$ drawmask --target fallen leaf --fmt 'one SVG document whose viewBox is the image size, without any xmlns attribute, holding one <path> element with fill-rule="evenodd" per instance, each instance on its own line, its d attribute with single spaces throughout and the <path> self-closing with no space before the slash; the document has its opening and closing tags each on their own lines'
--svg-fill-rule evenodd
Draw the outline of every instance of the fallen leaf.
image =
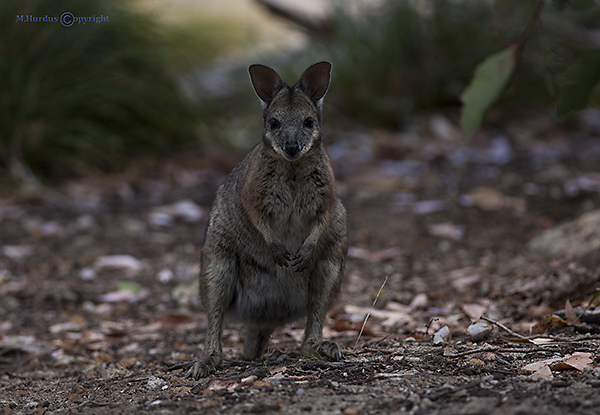
<svg viewBox="0 0 600 415">
<path fill-rule="evenodd" d="M 462 239 L 464 235 L 465 227 L 461 225 L 456 225 L 450 222 L 443 222 L 445 223 L 432 224 L 427 226 L 428 232 L 430 235 L 442 238 L 452 239 L 453 240 L 458 241 Z"/>
<path fill-rule="evenodd" d="M 552 380 L 555 378 L 554 377 L 549 366 L 547 365 L 543 365 L 542 367 L 531 375 L 530 374 L 530 379 L 535 380 L 533 381 L 542 380 Z"/>
<path fill-rule="evenodd" d="M 556 315 L 552 314 L 545 317 L 531 328 L 531 334 L 535 335 L 538 334 L 548 333 L 552 331 L 556 327 L 566 324 L 566 321 Z"/>
<path fill-rule="evenodd" d="M 111 269 L 114 270 L 121 270 L 125 271 L 126 275 L 130 277 L 137 275 L 142 268 L 142 262 L 130 255 L 112 255 L 110 256 L 105 256 L 97 258 L 94 264 L 94 268 L 97 270 Z"/>
<path fill-rule="evenodd" d="M 3 255 L 7 257 L 12 259 L 19 260 L 29 256 L 34 253 L 34 247 L 31 245 L 4 245 L 2 248 Z"/>
<path fill-rule="evenodd" d="M 111 363 L 115 361 L 116 359 L 112 356 L 107 353 L 103 352 L 99 352 L 94 359 L 95 362 L 98 363 Z"/>
<path fill-rule="evenodd" d="M 464 290 L 474 284 L 481 280 L 481 273 L 483 269 L 479 267 L 468 267 L 464 268 L 455 270 L 449 272 L 448 276 L 451 281 L 452 287 L 458 290 Z"/>
<path fill-rule="evenodd" d="M 371 252 L 366 249 L 358 247 L 350 247 L 348 251 L 348 256 L 352 258 L 363 259 L 367 261 L 372 263 L 376 263 L 381 262 L 385 260 L 391 259 L 401 254 L 401 250 L 397 247 L 393 247 L 378 251 Z"/>
<path fill-rule="evenodd" d="M 129 358 L 122 358 L 117 364 L 125 368 L 129 368 L 137 364 L 140 361 L 136 358 L 132 357 L 127 357 Z"/>
<path fill-rule="evenodd" d="M 192 388 L 187 386 L 181 386 L 179 387 L 175 387 L 171 389 L 172 392 L 181 395 L 183 395 L 189 392 Z"/>
<path fill-rule="evenodd" d="M 585 352 L 575 352 L 564 361 L 553 366 L 552 365 L 552 370 L 571 370 L 575 369 L 581 371 L 582 371 L 587 367 L 593 362 L 591 358 L 591 353 Z"/>
<path fill-rule="evenodd" d="M 566 322 L 570 324 L 581 324 L 579 317 L 578 317 L 573 308 L 569 300 L 567 298 L 565 305 L 565 312 Z"/>
<path fill-rule="evenodd" d="M 358 408 L 354 406 L 343 409 L 343 414 L 346 415 L 358 415 L 360 412 Z"/>
<path fill-rule="evenodd" d="M 409 306 L 410 311 L 411 310 L 420 309 L 425 309 L 427 306 L 429 300 L 428 299 L 427 295 L 424 293 L 420 293 L 414 296 Z"/>
<path fill-rule="evenodd" d="M 526 209 L 526 203 L 524 199 L 516 197 L 507 196 L 492 188 L 484 187 L 477 187 L 469 193 L 461 198 L 461 203 L 466 206 L 473 206 L 488 211 L 495 211 L 506 208 L 514 210 L 518 212 L 524 212 Z"/>
<path fill-rule="evenodd" d="M 436 212 L 441 211 L 447 209 L 448 203 L 444 200 L 427 200 L 425 201 L 420 201 L 413 204 L 413 213 L 418 215 L 422 215 Z"/>
<path fill-rule="evenodd" d="M 350 304 L 344 305 L 344 311 L 352 316 L 351 320 L 363 320 L 369 312 L 371 317 L 383 319 L 382 326 L 387 327 L 399 323 L 412 320 L 412 317 L 408 313 L 368 308 L 366 307 L 358 307 Z"/>
<path fill-rule="evenodd" d="M 483 314 L 484 314 L 487 309 L 487 307 L 479 304 L 464 304 L 460 306 L 460 308 L 465 314 L 473 320 L 479 320 Z"/>
<path fill-rule="evenodd" d="M 68 400 L 74 401 L 78 401 L 82 400 L 83 397 L 87 395 L 87 391 L 82 385 L 78 384 L 75 384 L 69 393 L 68 398 Z"/>
<path fill-rule="evenodd" d="M 148 289 L 143 288 L 137 293 L 129 289 L 118 290 L 104 294 L 99 297 L 100 301 L 107 303 L 126 302 L 135 302 L 143 299 L 149 296 L 150 293 Z"/>
<path fill-rule="evenodd" d="M 555 340 L 551 338 L 541 337 L 537 337 L 539 338 L 530 339 L 529 342 L 536 345 L 542 345 L 551 344 L 555 342 Z"/>
<path fill-rule="evenodd" d="M 541 369 L 545 366 L 550 366 L 548 365 L 554 364 L 563 360 L 563 357 L 557 357 L 553 358 L 547 359 L 541 361 L 530 363 L 522 367 L 521 370 L 535 372 Z"/>
<path fill-rule="evenodd" d="M 260 380 L 253 382 L 251 387 L 252 389 L 256 389 L 271 388 L 272 386 L 269 382 Z"/>
</svg>

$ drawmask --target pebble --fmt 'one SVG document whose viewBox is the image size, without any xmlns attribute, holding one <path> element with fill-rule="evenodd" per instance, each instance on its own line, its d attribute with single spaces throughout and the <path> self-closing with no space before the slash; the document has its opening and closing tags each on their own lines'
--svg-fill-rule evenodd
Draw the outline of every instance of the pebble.
<svg viewBox="0 0 600 415">
<path fill-rule="evenodd" d="M 433 339 L 433 344 L 437 345 L 443 343 L 449 338 L 450 332 L 449 328 L 446 326 L 444 326 L 435 333 Z"/>
<path fill-rule="evenodd" d="M 467 329 L 467 333 L 470 337 L 472 341 L 477 342 L 483 340 L 491 333 L 492 329 L 491 325 L 485 322 L 475 323 L 470 325 Z"/>
</svg>

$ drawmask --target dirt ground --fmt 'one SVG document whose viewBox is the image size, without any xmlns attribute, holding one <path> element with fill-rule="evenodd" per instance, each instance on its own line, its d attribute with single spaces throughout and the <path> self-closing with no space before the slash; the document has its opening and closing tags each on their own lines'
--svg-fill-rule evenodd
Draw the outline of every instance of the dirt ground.
<svg viewBox="0 0 600 415">
<path fill-rule="evenodd" d="M 426 414 L 595 414 L 600 406 L 599 323 L 579 321 L 568 305 L 587 305 L 598 285 L 598 267 L 581 259 L 595 246 L 594 227 L 582 226 L 588 233 L 570 235 L 567 247 L 555 246 L 567 237 L 549 237 L 549 244 L 529 242 L 557 226 L 600 208 L 600 116 L 595 112 L 563 126 L 545 115 L 530 115 L 484 131 L 468 144 L 460 141 L 450 115 L 433 114 L 419 118 L 414 131 L 396 134 L 372 130 L 330 131 L 326 139 L 338 181 L 338 192 L 348 211 L 350 246 L 342 295 L 328 317 L 324 335 L 344 345 L 346 359 L 340 363 L 306 359 L 298 353 L 303 323 L 297 322 L 275 332 L 268 353 L 256 362 L 240 361 L 243 327 L 229 320 L 224 335 L 225 364 L 214 375 L 198 382 L 183 378 L 189 365 L 201 352 L 207 323 L 197 298 L 197 263 L 207 214 L 216 187 L 240 158 L 215 148 L 164 159 L 141 160 L 124 174 L 72 180 L 56 188 L 65 196 L 13 196 L 5 189 L 0 204 L 0 414 L 104 413 L 269 413 L 362 414 L 395 413 Z M 565 323 L 530 334 L 531 326 L 563 308 Z M 559 285 L 560 276 L 576 272 L 582 277 Z M 480 338 L 466 330 L 474 322 L 480 322 Z M 368 312 L 369 318 L 359 339 L 359 333 Z"/>
</svg>

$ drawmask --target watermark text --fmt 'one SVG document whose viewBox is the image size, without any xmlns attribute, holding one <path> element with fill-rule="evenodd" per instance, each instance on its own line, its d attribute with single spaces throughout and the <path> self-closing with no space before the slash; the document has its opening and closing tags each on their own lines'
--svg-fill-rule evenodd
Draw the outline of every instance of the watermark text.
<svg viewBox="0 0 600 415">
<path fill-rule="evenodd" d="M 76 23 L 79 24 L 97 24 L 110 22 L 110 17 L 105 15 L 81 16 L 76 16 L 70 12 L 63 12 L 60 17 L 54 16 L 17 15 L 16 18 L 15 23 L 59 23 L 65 27 L 69 27 Z"/>
</svg>

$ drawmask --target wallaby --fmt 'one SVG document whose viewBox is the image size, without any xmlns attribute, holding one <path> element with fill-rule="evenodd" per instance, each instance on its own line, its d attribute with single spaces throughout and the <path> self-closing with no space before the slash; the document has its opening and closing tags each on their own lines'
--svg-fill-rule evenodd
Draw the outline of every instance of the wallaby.
<svg viewBox="0 0 600 415">
<path fill-rule="evenodd" d="M 257 63 L 248 68 L 252 85 L 263 106 L 263 128 L 262 139 L 233 170 L 217 191 L 205 232 L 204 242 L 201 250 L 200 295 L 208 317 L 208 332 L 202 356 L 189 371 L 186 377 L 206 377 L 222 364 L 223 357 L 221 339 L 225 311 L 233 311 L 247 327 L 242 357 L 249 360 L 257 359 L 266 351 L 270 335 L 276 327 L 303 316 L 307 317 L 302 354 L 337 361 L 344 358 L 339 344 L 321 340 L 326 313 L 340 289 L 347 250 L 346 211 L 336 194 L 333 171 L 322 143 L 322 101 L 330 83 L 331 63 L 320 62 L 308 67 L 294 86 L 288 86 L 272 68 Z"/>
</svg>

